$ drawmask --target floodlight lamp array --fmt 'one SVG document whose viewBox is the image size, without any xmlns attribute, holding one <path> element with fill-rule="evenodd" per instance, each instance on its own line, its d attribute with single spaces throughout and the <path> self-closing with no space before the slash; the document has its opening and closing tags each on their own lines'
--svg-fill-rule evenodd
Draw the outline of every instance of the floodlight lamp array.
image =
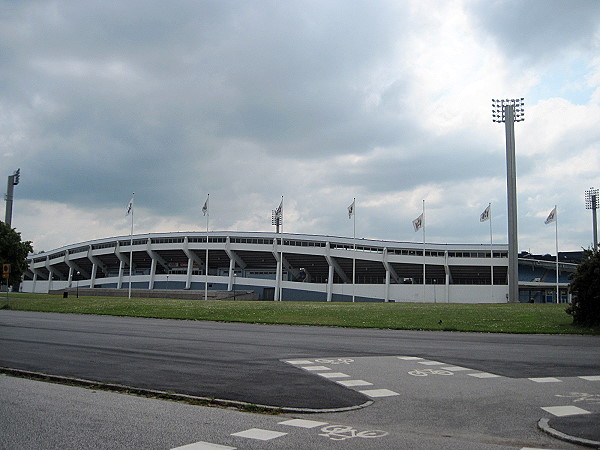
<svg viewBox="0 0 600 450">
<path fill-rule="evenodd" d="M 283 216 L 280 211 L 281 210 L 272 210 L 272 225 L 282 225 L 283 221 Z"/>
<path fill-rule="evenodd" d="M 512 106 L 514 112 L 513 116 L 514 122 L 519 122 L 524 121 L 524 98 L 517 99 L 492 99 L 492 116 L 493 122 L 500 123 L 505 122 L 506 118 L 505 112 L 506 106 Z"/>
<path fill-rule="evenodd" d="M 585 191 L 585 195 L 586 209 L 592 209 L 596 210 L 598 201 L 599 189 L 591 187 L 589 190 Z"/>
</svg>

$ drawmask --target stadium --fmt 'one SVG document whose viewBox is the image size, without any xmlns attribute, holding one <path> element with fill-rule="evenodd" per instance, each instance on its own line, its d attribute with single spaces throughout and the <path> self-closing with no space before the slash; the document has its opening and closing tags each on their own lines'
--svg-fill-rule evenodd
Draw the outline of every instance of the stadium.
<svg viewBox="0 0 600 450">
<path fill-rule="evenodd" d="M 21 292 L 49 293 L 79 289 L 125 296 L 131 291 L 138 294 L 179 291 L 200 298 L 220 292 L 255 300 L 468 303 L 506 303 L 508 295 L 507 273 L 508 253 L 506 244 L 445 244 L 400 242 L 327 236 L 258 232 L 171 232 L 115 237 L 83 242 L 28 256 L 28 267 L 20 287 Z M 556 302 L 555 263 L 526 255 L 519 258 L 520 302 Z M 575 271 L 576 263 L 560 262 L 560 302 L 568 301 L 568 274 Z"/>
</svg>

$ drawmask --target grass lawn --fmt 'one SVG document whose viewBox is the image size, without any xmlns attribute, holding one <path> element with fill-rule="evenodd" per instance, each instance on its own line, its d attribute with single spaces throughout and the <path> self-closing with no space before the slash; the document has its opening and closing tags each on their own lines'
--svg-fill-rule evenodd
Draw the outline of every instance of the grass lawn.
<svg viewBox="0 0 600 450">
<path fill-rule="evenodd" d="M 166 299 L 98 297 L 64 298 L 54 295 L 10 293 L 8 304 L 4 293 L 0 299 L 0 307 L 16 310 L 143 317 L 174 319 L 281 324 L 330 326 L 367 328 L 518 333 L 579 334 L 600 334 L 600 327 L 590 328 L 572 326 L 572 317 L 565 313 L 566 305 L 546 304 L 430 304 L 404 303 L 266 302 L 258 301 L 217 301 Z"/>
</svg>

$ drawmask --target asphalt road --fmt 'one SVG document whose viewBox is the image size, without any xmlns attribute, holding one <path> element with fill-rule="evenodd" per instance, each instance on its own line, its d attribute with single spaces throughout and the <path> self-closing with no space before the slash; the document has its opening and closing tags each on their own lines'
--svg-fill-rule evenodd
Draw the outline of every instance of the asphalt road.
<svg viewBox="0 0 600 450">
<path fill-rule="evenodd" d="M 309 357 L 330 356 L 342 357 L 402 355 L 414 355 L 515 378 L 534 377 L 598 375 L 600 362 L 600 337 L 577 336 L 514 335 L 355 329 L 242 324 L 39 313 L 1 310 L 0 315 L 0 366 L 126 385 L 264 405 L 303 408 L 343 408 L 364 403 L 369 399 L 362 395 L 296 370 L 281 360 Z"/>
<path fill-rule="evenodd" d="M 536 424 L 542 418 L 574 428 L 560 414 L 573 409 L 584 409 L 582 431 L 595 428 L 600 414 L 600 337 L 421 332 L 215 323 L 2 311 L 0 315 L 0 366 L 111 383 L 276 406 L 318 409 L 347 407 L 373 401 L 370 407 L 337 413 L 291 414 L 268 416 L 214 408 L 206 408 L 0 376 L 0 436 L 0 448 L 172 448 L 191 444 L 193 449 L 240 448 L 413 448 L 486 449 L 511 448 L 575 448 L 540 431 Z"/>
</svg>

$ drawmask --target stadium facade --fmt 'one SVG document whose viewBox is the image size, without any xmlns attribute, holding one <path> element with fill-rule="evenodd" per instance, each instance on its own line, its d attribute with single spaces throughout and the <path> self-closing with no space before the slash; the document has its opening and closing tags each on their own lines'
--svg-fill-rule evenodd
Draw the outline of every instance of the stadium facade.
<svg viewBox="0 0 600 450">
<path fill-rule="evenodd" d="M 75 244 L 29 256 L 27 270 L 20 288 L 22 292 L 44 293 L 71 288 L 101 288 L 129 290 L 129 268 L 130 254 L 132 261 L 131 289 L 204 291 L 206 283 L 211 291 L 253 290 L 259 300 L 267 300 L 417 302 L 445 303 L 460 302 L 478 303 L 482 302 L 505 303 L 508 295 L 507 274 L 508 260 L 506 244 L 444 244 L 399 242 L 324 236 L 260 232 L 174 232 L 115 237 Z M 538 272 L 544 268 L 535 266 L 537 287 L 552 294 L 553 282 L 548 279 L 543 287 Z M 568 283 L 562 281 L 561 287 L 565 295 Z"/>
</svg>

